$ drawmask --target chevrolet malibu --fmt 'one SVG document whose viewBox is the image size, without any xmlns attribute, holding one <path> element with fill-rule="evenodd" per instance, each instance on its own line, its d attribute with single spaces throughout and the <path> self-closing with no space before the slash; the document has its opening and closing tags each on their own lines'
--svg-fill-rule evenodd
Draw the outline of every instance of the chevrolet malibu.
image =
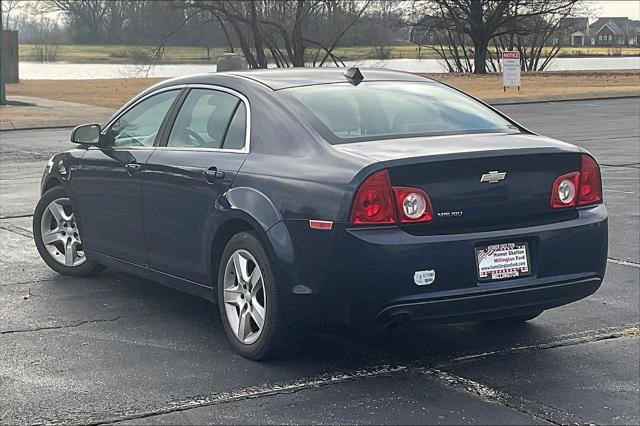
<svg viewBox="0 0 640 426">
<path fill-rule="evenodd" d="M 589 153 L 578 147 L 535 134 L 482 102 L 443 84 L 411 74 L 381 70 L 295 69 L 197 75 L 169 80 L 147 89 L 124 106 L 103 126 L 92 124 L 76 127 L 70 138 L 77 147 L 51 157 L 42 178 L 41 198 L 35 210 L 33 226 L 37 250 L 50 268 L 63 275 L 88 276 L 108 267 L 141 276 L 216 302 L 231 346 L 246 358 L 263 359 L 281 356 L 295 349 L 308 327 L 391 327 L 407 321 L 451 322 L 493 320 L 508 324 L 529 320 L 548 310 L 583 298 L 597 291 L 604 277 L 607 253 L 607 212 L 603 202 L 599 166 Z"/>
</svg>

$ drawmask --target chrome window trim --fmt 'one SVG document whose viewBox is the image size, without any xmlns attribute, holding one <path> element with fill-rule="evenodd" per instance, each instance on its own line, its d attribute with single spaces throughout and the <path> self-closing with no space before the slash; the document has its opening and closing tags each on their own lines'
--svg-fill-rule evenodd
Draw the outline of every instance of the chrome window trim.
<svg viewBox="0 0 640 426">
<path fill-rule="evenodd" d="M 178 85 L 170 86 L 156 90 L 142 97 L 129 105 L 125 104 L 125 107 L 106 124 L 102 130 L 101 134 L 106 134 L 107 130 L 121 117 L 128 112 L 133 108 L 145 100 L 151 97 L 164 92 L 174 90 L 180 90 L 187 87 L 189 85 L 184 84 Z"/>
<path fill-rule="evenodd" d="M 236 153 L 246 154 L 250 152 L 250 147 L 251 113 L 250 104 L 248 98 L 241 93 L 229 88 L 212 84 L 207 84 L 200 83 L 196 84 L 183 84 L 164 87 L 147 94 L 124 109 L 105 125 L 105 127 L 101 133 L 106 134 L 111 125 L 135 106 L 147 99 L 155 95 L 172 90 L 181 90 L 185 88 L 194 89 L 204 89 L 215 90 L 228 93 L 240 99 L 244 104 L 246 111 L 246 115 L 245 146 L 241 149 L 202 148 L 198 147 L 179 147 L 159 146 L 137 147 L 139 146 L 125 147 L 126 146 L 109 148 L 114 151 L 123 150 L 145 150 L 145 149 L 169 151 L 190 151 Z M 100 149 L 98 146 L 94 148 Z"/>
</svg>

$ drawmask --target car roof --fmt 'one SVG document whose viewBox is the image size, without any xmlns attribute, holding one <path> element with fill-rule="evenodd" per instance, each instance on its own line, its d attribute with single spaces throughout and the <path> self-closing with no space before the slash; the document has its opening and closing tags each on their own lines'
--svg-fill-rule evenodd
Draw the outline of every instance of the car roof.
<svg viewBox="0 0 640 426">
<path fill-rule="evenodd" d="M 286 69 L 269 69 L 242 71 L 228 73 L 228 74 L 252 80 L 260 83 L 274 90 L 303 86 L 323 84 L 340 83 L 349 81 L 344 75 L 346 68 L 288 68 Z M 362 68 L 360 70 L 365 81 L 418 81 L 416 82 L 434 81 L 412 73 L 382 69 L 368 69 Z"/>
</svg>

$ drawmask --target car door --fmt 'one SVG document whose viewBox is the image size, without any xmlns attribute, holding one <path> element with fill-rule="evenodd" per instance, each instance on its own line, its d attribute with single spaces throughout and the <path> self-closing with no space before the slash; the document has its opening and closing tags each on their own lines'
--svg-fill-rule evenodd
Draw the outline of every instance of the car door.
<svg viewBox="0 0 640 426">
<path fill-rule="evenodd" d="M 146 265 L 146 251 L 144 233 L 142 202 L 142 184 L 145 173 L 145 165 L 154 149 L 167 114 L 180 93 L 179 88 L 158 93 L 143 99 L 124 112 L 103 131 L 99 145 L 88 149 L 81 161 L 80 168 L 72 179 L 73 201 L 78 213 L 83 243 L 86 250 L 116 258 L 140 265 Z"/>
<path fill-rule="evenodd" d="M 166 134 L 161 147 L 154 152 L 148 161 L 143 192 L 144 215 L 149 266 L 154 269 L 201 284 L 211 285 L 208 275 L 210 261 L 209 238 L 219 219 L 215 201 L 229 189 L 248 152 L 248 142 L 249 104 L 245 97 L 234 91 L 224 88 L 199 87 L 191 87 Z"/>
</svg>

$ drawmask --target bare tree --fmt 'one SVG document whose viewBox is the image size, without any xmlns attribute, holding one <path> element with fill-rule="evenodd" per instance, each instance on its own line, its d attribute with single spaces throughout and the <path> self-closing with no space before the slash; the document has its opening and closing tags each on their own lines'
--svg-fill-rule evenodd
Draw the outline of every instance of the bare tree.
<svg viewBox="0 0 640 426">
<path fill-rule="evenodd" d="M 535 17 L 543 17 L 562 12 L 573 7 L 578 0 L 431 0 L 415 2 L 414 8 L 422 11 L 423 16 L 429 16 L 439 21 L 438 26 L 444 30 L 447 36 L 454 38 L 454 32 L 463 34 L 468 37 L 470 43 L 473 47 L 472 52 L 462 52 L 465 58 L 468 58 L 467 53 L 472 53 L 473 61 L 473 72 L 483 74 L 487 72 L 487 67 L 490 43 L 494 38 L 509 34 L 527 33 L 521 24 Z M 459 49 L 455 49 L 452 53 L 458 54 Z M 464 47 L 463 43 L 457 47 Z"/>
<path fill-rule="evenodd" d="M 571 22 L 566 18 L 589 15 L 590 10 L 588 4 L 576 2 L 567 7 L 544 15 L 529 17 L 515 22 L 520 28 L 509 31 L 504 35 L 493 39 L 496 50 L 516 50 L 520 52 L 522 71 L 544 71 L 558 54 L 563 43 L 564 34 L 570 29 Z"/>
<path fill-rule="evenodd" d="M 266 68 L 269 56 L 278 67 L 303 67 L 308 57 L 307 51 L 312 45 L 316 52 L 312 63 L 322 66 L 331 58 L 337 65 L 339 61 L 333 53 L 340 40 L 361 16 L 368 6 L 371 0 L 353 2 L 346 0 L 241 0 L 237 1 L 221 0 L 207 1 L 174 1 L 175 7 L 188 11 L 194 11 L 198 14 L 208 14 L 210 20 L 219 20 L 226 30 L 227 26 L 233 33 L 248 63 L 251 68 Z M 331 30 L 320 34 L 307 30 L 311 25 L 317 27 L 320 20 Z"/>
<path fill-rule="evenodd" d="M 4 22 L 3 20 L 3 25 L 5 29 L 10 29 L 11 25 L 11 17 L 12 13 L 20 9 L 21 5 L 19 0 L 0 0 Z"/>
<path fill-rule="evenodd" d="M 106 19 L 113 6 L 109 0 L 45 0 L 38 3 L 38 6 L 41 12 L 47 12 L 58 11 L 64 13 L 67 18 L 71 21 L 72 29 L 79 31 L 83 30 L 83 41 L 98 41 L 105 28 Z M 117 4 L 122 2 L 113 2 Z"/>
<path fill-rule="evenodd" d="M 59 49 L 57 23 L 54 19 L 44 16 L 40 16 L 39 29 L 39 35 L 32 40 L 33 44 L 32 50 L 36 60 L 43 63 L 46 62 L 56 62 Z"/>
</svg>

